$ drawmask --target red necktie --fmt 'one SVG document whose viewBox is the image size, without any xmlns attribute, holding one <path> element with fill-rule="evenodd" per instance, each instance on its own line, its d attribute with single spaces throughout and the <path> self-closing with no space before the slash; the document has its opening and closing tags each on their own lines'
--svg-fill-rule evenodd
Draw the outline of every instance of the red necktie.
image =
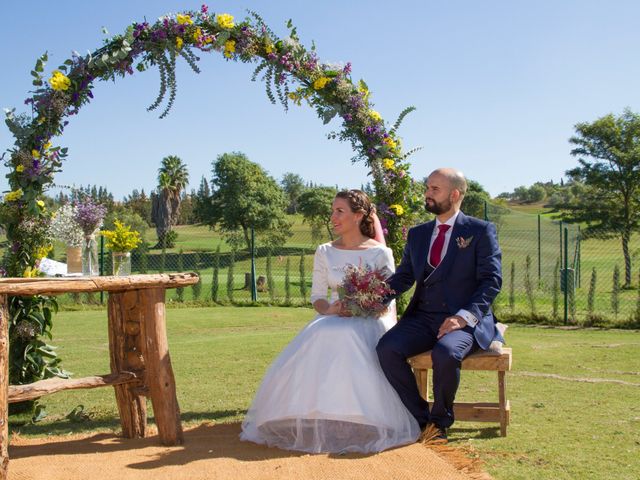
<svg viewBox="0 0 640 480">
<path fill-rule="evenodd" d="M 441 261 L 441 257 L 447 231 L 451 226 L 446 224 L 442 224 L 438 226 L 438 234 L 431 248 L 430 257 L 430 263 L 435 269 Z"/>
</svg>

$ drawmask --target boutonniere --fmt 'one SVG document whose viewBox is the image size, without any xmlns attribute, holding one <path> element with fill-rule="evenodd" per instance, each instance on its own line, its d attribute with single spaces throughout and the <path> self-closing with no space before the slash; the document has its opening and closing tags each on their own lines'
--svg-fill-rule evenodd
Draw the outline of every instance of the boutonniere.
<svg viewBox="0 0 640 480">
<path fill-rule="evenodd" d="M 463 249 L 468 247 L 472 241 L 473 240 L 473 236 L 471 236 L 467 238 L 459 237 L 456 238 L 456 243 L 458 247 L 458 248 Z"/>
</svg>

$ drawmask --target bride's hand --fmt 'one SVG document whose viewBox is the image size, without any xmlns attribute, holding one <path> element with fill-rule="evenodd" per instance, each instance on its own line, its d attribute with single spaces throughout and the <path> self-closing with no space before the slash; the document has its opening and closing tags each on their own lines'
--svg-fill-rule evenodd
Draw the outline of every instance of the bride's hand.
<svg viewBox="0 0 640 480">
<path fill-rule="evenodd" d="M 341 301 L 337 300 L 329 305 L 329 307 L 325 313 L 327 315 L 350 316 L 352 314 L 346 309 Z"/>
</svg>

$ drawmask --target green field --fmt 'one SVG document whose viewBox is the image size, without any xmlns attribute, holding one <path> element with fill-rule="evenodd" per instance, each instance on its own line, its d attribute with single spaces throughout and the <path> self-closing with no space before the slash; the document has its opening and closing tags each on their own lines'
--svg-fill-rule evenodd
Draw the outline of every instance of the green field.
<svg viewBox="0 0 640 480">
<path fill-rule="evenodd" d="M 604 478 L 640 479 L 640 358 L 638 354 L 640 331 L 527 327 L 515 325 L 507 331 L 506 338 L 514 353 L 513 371 L 509 373 L 507 394 L 512 406 L 511 424 L 506 438 L 500 437 L 497 425 L 460 422 L 450 431 L 451 444 L 483 459 L 489 472 L 497 479 L 563 479 L 600 480 Z M 234 307 L 168 309 L 168 334 L 183 420 L 189 427 L 205 421 L 236 422 L 241 420 L 268 365 L 281 349 L 314 315 L 307 308 Z M 25 435 L 43 436 L 76 432 L 118 431 L 119 425 L 112 388 L 61 392 L 45 398 L 48 417 L 36 424 L 26 424 L 19 418 L 10 418 L 10 430 Z M 66 367 L 77 377 L 109 372 L 106 312 L 102 311 L 62 312 L 55 318 L 54 341 Z M 493 401 L 497 398 L 495 373 L 487 372 L 463 372 L 458 401 Z M 69 415 L 75 409 L 82 414 Z"/>
</svg>

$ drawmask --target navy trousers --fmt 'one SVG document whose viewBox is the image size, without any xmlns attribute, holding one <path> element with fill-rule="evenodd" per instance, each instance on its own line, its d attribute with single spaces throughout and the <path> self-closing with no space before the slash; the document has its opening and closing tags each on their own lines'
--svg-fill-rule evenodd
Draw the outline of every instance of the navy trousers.
<svg viewBox="0 0 640 480">
<path fill-rule="evenodd" d="M 418 311 L 405 316 L 381 338 L 377 346 L 377 353 L 382 369 L 388 380 L 398 393 L 402 401 L 409 411 L 417 420 L 422 429 L 429 423 L 433 423 L 442 428 L 449 428 L 454 423 L 453 404 L 460 380 L 460 369 L 462 360 L 470 353 L 479 348 L 473 334 L 473 328 L 468 326 L 447 334 L 438 340 L 437 335 L 440 326 L 448 314 L 437 314 Z M 406 359 L 432 349 L 433 377 L 433 404 L 430 412 L 426 401 L 420 396 L 416 380 Z"/>
</svg>

